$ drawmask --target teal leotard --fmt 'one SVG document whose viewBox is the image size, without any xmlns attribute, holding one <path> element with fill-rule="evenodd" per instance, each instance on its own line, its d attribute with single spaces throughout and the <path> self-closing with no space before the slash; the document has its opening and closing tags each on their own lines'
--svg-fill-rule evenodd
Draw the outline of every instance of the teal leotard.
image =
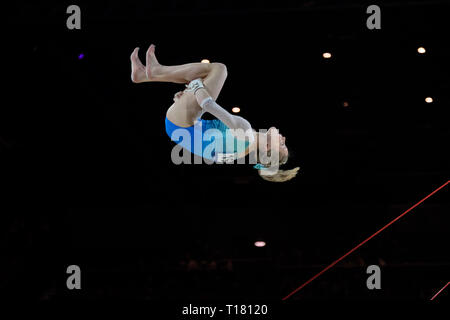
<svg viewBox="0 0 450 320">
<path fill-rule="evenodd" d="M 221 121 L 217 119 L 211 120 L 198 119 L 198 120 L 193 126 L 185 128 L 177 126 L 166 118 L 165 121 L 166 132 L 171 139 L 178 144 L 192 153 L 207 159 L 215 161 L 219 160 L 219 155 L 236 155 L 245 151 L 248 147 L 250 142 L 238 139 L 232 134 L 227 126 Z"/>
</svg>

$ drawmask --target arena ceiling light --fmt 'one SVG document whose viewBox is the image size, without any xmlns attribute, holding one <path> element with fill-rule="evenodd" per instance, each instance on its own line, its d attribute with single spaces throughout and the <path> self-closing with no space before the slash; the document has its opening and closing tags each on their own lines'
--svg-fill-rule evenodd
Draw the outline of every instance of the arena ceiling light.
<svg viewBox="0 0 450 320">
<path fill-rule="evenodd" d="M 255 241 L 255 244 L 254 242 L 255 247 L 264 247 L 266 246 L 266 242 L 264 241 L 258 240 L 260 241 Z"/>
</svg>

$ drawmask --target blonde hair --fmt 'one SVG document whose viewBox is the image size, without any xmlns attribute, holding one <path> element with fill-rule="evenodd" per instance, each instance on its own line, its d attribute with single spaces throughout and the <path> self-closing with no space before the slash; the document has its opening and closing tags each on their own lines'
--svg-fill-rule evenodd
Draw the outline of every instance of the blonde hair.
<svg viewBox="0 0 450 320">
<path fill-rule="evenodd" d="M 263 175 L 261 169 L 258 170 L 258 173 L 262 179 L 272 182 L 285 182 L 290 180 L 294 178 L 297 174 L 300 168 L 301 167 L 297 167 L 292 169 L 286 170 L 282 170 L 278 169 L 273 175 L 265 171 Z M 287 163 L 289 155 L 282 155 L 280 154 L 281 157 L 279 158 L 278 163 L 272 163 L 261 165 L 267 168 L 270 168 L 275 165 L 283 165 Z M 270 149 L 267 153 L 267 157 L 270 158 L 270 153 L 271 153 Z"/>
<path fill-rule="evenodd" d="M 272 182 L 285 182 L 290 180 L 294 178 L 297 174 L 300 168 L 301 167 L 295 167 L 297 168 L 286 170 L 278 170 L 276 174 L 270 175 L 265 174 L 263 175 L 261 174 L 261 170 L 257 170 L 262 179 Z"/>
</svg>

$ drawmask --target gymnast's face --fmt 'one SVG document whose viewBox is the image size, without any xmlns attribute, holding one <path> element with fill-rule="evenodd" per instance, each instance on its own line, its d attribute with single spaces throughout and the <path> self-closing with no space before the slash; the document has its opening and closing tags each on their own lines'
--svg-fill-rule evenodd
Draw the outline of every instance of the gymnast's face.
<svg viewBox="0 0 450 320">
<path fill-rule="evenodd" d="M 275 127 L 271 127 L 266 133 L 267 137 L 267 150 L 274 151 L 278 151 L 280 155 L 280 160 L 282 159 L 286 159 L 288 156 L 288 149 L 285 144 L 286 138 L 282 135 L 279 132 Z M 272 141 L 273 138 L 273 143 Z"/>
</svg>

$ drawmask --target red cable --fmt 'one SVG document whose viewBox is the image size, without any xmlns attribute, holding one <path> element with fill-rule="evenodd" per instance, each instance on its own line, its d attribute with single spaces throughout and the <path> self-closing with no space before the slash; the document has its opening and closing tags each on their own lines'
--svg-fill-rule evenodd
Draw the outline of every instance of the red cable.
<svg viewBox="0 0 450 320">
<path fill-rule="evenodd" d="M 436 298 L 450 283 L 450 282 L 446 282 L 448 283 L 434 295 L 430 300 L 432 300 Z"/>
<path fill-rule="evenodd" d="M 450 180 L 435 190 L 417 203 L 404 212 L 399 216 L 390 222 L 382 228 L 373 234 L 365 240 L 352 249 L 344 255 L 332 263 L 310 279 L 304 283 L 281 300 L 286 300 L 294 294 L 305 287 L 307 285 L 314 280 L 331 268 L 346 257 L 352 253 L 371 239 L 380 233 L 405 215 L 437 192 L 450 183 Z"/>
</svg>

